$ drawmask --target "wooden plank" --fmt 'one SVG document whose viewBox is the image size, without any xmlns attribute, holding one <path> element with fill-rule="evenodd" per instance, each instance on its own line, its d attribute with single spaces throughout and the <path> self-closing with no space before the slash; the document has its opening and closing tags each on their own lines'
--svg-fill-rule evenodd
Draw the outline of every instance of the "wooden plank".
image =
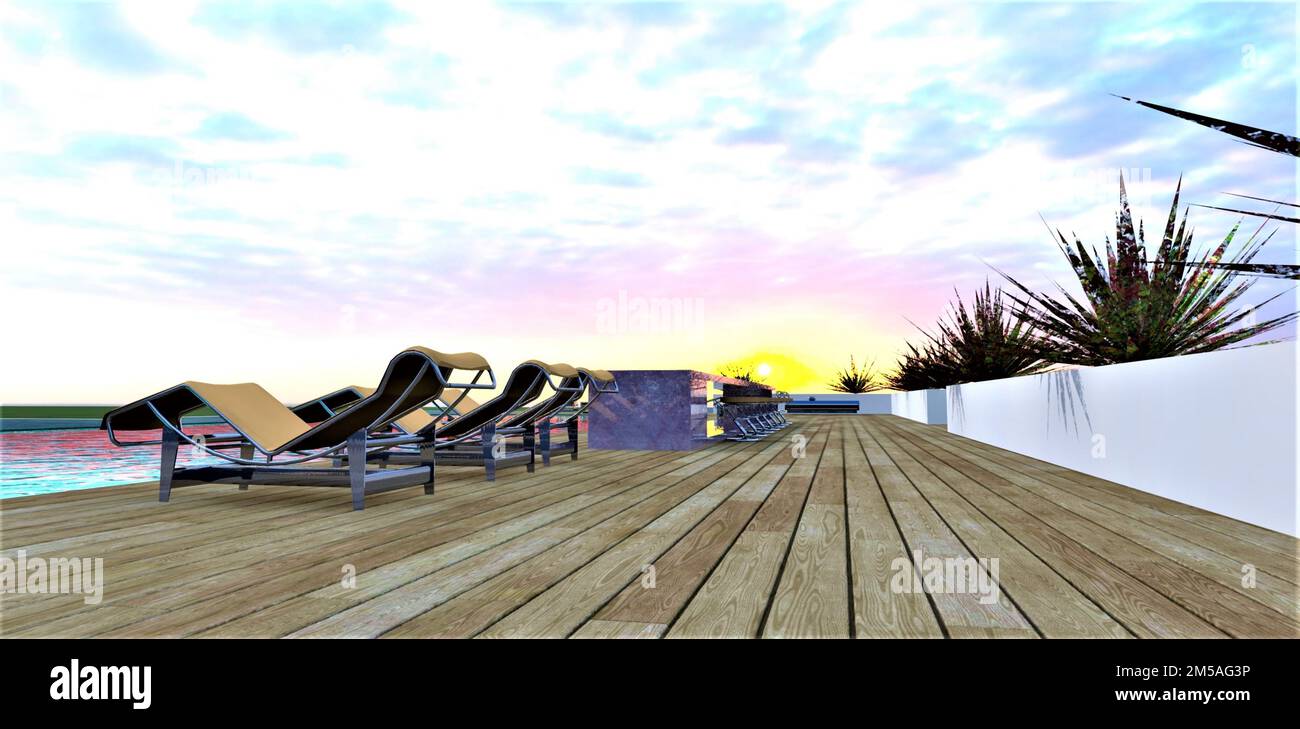
<svg viewBox="0 0 1300 729">
<path fill-rule="evenodd" d="M 1295 637 L 1300 631 L 1297 623 L 1246 596 L 1097 524 L 1039 494 L 1034 493 L 1003 477 L 1005 471 L 992 464 L 987 469 L 973 462 L 978 457 L 963 458 L 939 447 L 935 455 L 1027 512 L 1036 516 L 1095 553 L 1104 554 L 1111 563 L 1162 593 L 1224 632 L 1237 637 Z"/>
<path fill-rule="evenodd" d="M 841 507 L 808 503 L 802 515 L 763 629 L 763 638 L 848 638 L 850 633 L 844 511 Z"/>
<path fill-rule="evenodd" d="M 238 635 L 231 630 L 252 630 L 263 636 L 271 624 L 284 629 L 289 614 L 281 610 L 263 610 L 296 597 L 330 595 L 334 600 L 309 599 L 297 617 L 306 612 L 318 620 L 328 617 L 319 613 L 326 609 L 340 610 L 375 593 L 387 592 L 397 585 L 470 558 L 490 548 L 544 526 L 568 514 L 580 512 L 618 494 L 632 491 L 660 473 L 680 466 L 675 460 L 654 469 L 610 480 L 602 479 L 549 489 L 525 501 L 451 521 L 442 527 L 427 528 L 407 538 L 385 541 L 382 534 L 376 536 L 377 543 L 368 550 L 340 558 L 324 567 L 334 571 L 327 580 L 323 571 L 314 576 L 299 571 L 270 579 L 222 596 L 174 610 L 132 630 L 157 631 L 165 624 L 169 629 L 193 632 L 215 628 L 207 634 Z M 368 589 L 339 591 L 337 566 L 345 562 L 356 565 L 358 584 L 368 585 Z M 262 612 L 247 623 L 239 619 L 255 610 Z"/>
<path fill-rule="evenodd" d="M 795 428 L 758 443 L 726 443 L 693 453 L 601 452 L 530 474 L 511 468 L 487 485 L 479 468 L 442 468 L 437 495 L 406 488 L 368 500 L 365 512 L 349 512 L 338 490 L 214 485 L 187 488 L 170 504 L 158 504 L 152 483 L 0 500 L 0 555 L 104 556 L 105 602 L 89 607 L 79 595 L 0 595 L 0 636 L 31 636 L 538 635 L 585 637 L 752 637 L 769 635 L 952 636 L 1111 636 L 1119 625 L 1140 637 L 1300 635 L 1294 600 L 1298 542 L 1183 505 L 889 416 L 797 418 Z M 928 555 L 999 557 L 1002 596 L 996 621 L 947 596 L 894 591 L 891 580 L 919 545 Z M 1258 567 L 1263 589 L 1250 592 L 1231 579 L 1247 560 Z M 790 435 L 809 437 L 804 458 L 793 458 Z M 355 587 L 340 584 L 344 562 L 357 568 Z M 641 568 L 654 566 L 654 589 L 642 588 Z"/>
<path fill-rule="evenodd" d="M 652 564 L 679 539 L 721 504 L 772 459 L 788 452 L 785 444 L 779 440 L 672 509 L 637 532 L 523 605 L 484 631 L 482 637 L 558 637 L 570 634 L 606 602 L 631 582 L 640 578 L 645 567 Z"/>
<path fill-rule="evenodd" d="M 1196 534 L 1199 541 L 1206 534 L 1201 528 L 1217 532 L 1239 543 L 1262 548 L 1293 561 L 1300 555 L 1300 541 L 1289 535 L 1262 527 L 1093 476 L 1081 473 L 1022 454 L 997 448 L 991 445 L 954 435 L 957 444 L 982 451 L 987 456 L 1018 470 L 1054 475 L 1116 498 L 1112 503 L 1119 504 L 1121 509 L 1127 509 L 1131 506 L 1143 507 L 1142 512 L 1172 515 L 1193 526 L 1191 532 L 1182 524 L 1168 522 L 1171 531 L 1182 534 Z"/>
<path fill-rule="evenodd" d="M 167 617 L 168 631 L 183 631 L 183 617 L 194 618 L 193 628 L 205 627 L 209 621 L 232 617 L 222 610 L 243 609 L 246 613 L 263 606 L 263 600 L 285 597 L 274 591 L 291 583 L 299 587 L 304 574 L 308 590 L 337 580 L 339 567 L 350 559 L 361 564 L 372 555 L 366 550 L 382 550 L 390 556 L 433 544 L 439 538 L 454 538 L 468 532 L 476 515 L 495 511 L 498 518 L 524 512 L 582 491 L 589 482 L 581 481 L 570 487 L 557 489 L 550 483 L 560 477 L 558 471 L 547 479 L 520 479 L 514 486 L 504 477 L 486 498 L 481 485 L 455 496 L 421 504 L 420 508 L 369 509 L 361 514 L 335 514 L 318 523 L 264 537 L 272 544 L 294 538 L 326 537 L 301 554 L 291 554 L 269 563 L 258 549 L 238 550 L 218 561 L 204 559 L 162 569 L 145 562 L 154 571 L 142 573 L 136 581 L 112 577 L 112 603 L 143 598 L 142 606 L 186 608 Z M 634 480 L 647 474 L 634 466 L 630 471 L 615 471 L 621 478 Z M 228 545 L 219 542 L 201 544 L 201 551 L 227 551 Z M 430 529 L 429 519 L 440 516 L 450 524 Z M 159 600 L 149 597 L 175 583 L 166 599 Z M 202 571 L 215 565 L 226 568 L 202 578 Z M 270 570 L 269 574 L 250 576 L 250 570 Z M 94 621 L 87 621 L 80 630 L 94 630 Z M 596 484 L 613 476 L 598 472 Z M 377 521 L 388 523 L 381 530 L 369 526 Z M 199 567 L 199 573 L 187 566 L 192 563 Z M 260 537 L 249 542 L 268 543 Z M 159 628 L 163 618 L 151 622 Z M 168 572 L 176 573 L 176 578 L 165 577 Z M 405 519 L 393 521 L 398 514 Z"/>
<path fill-rule="evenodd" d="M 34 625 L 19 634 L 3 629 L 3 620 L 0 618 L 0 635 L 8 637 L 37 638 L 77 638 L 83 636 L 85 615 L 80 614 Z M 157 616 L 159 612 L 144 608 L 124 607 L 100 604 L 93 612 L 89 613 L 96 625 L 105 630 L 126 626 Z M 67 595 L 66 597 L 80 599 L 78 595 Z"/>
<path fill-rule="evenodd" d="M 301 509 L 324 510 L 329 514 L 349 511 L 346 499 L 340 501 L 340 489 L 274 486 L 260 487 L 255 484 L 251 491 L 240 491 L 232 485 L 213 484 L 185 487 L 167 505 L 156 501 L 156 486 L 149 492 L 122 496 L 105 494 L 100 503 L 43 513 L 41 523 L 25 525 L 45 539 L 68 536 L 89 535 L 102 531 L 102 514 L 111 510 L 114 526 L 119 528 L 149 521 L 168 520 L 192 524 L 196 532 L 212 528 L 209 522 L 228 524 L 232 516 L 241 521 L 259 518 L 268 513 L 265 507 L 291 504 Z M 451 492 L 472 484 L 482 484 L 482 473 L 474 468 L 440 468 L 438 483 L 439 492 Z M 21 525 L 31 519 L 14 519 L 6 505 L 9 500 L 0 500 L 0 516 L 4 517 L 6 547 L 19 546 L 26 543 Z M 367 503 L 383 504 L 417 498 L 422 494 L 420 489 L 404 489 L 372 497 Z M 602 458 L 602 463 L 611 464 L 622 459 Z M 534 477 L 545 478 L 545 474 L 540 472 Z M 113 487 L 134 491 L 133 487 Z M 623 457 L 635 458 L 635 453 Z"/>
<path fill-rule="evenodd" d="M 680 469 L 675 469 L 556 521 L 540 533 L 525 533 L 454 565 L 444 567 L 420 559 L 419 564 L 427 574 L 415 580 L 399 580 L 397 585 L 381 579 L 382 589 L 359 594 L 341 595 L 333 589 L 332 610 L 324 614 L 317 600 L 300 601 L 252 618 L 259 630 L 265 630 L 269 623 L 281 635 L 293 630 L 295 635 L 376 637 L 526 561 L 532 561 L 558 544 L 578 540 L 585 531 L 647 501 L 690 478 Z M 247 620 L 244 625 L 223 626 L 212 634 L 236 635 L 250 627 Z M 715 454 L 715 458 L 699 460 L 702 465 L 713 464 L 725 454 Z"/>
<path fill-rule="evenodd" d="M 661 636 L 666 629 L 668 625 L 639 623 L 604 620 L 590 620 L 572 634 L 571 638 L 597 638 L 634 639 L 657 638 Z"/>
<path fill-rule="evenodd" d="M 595 615 L 598 620 L 670 624 L 704 581 L 734 542 L 756 510 L 757 503 L 737 501 L 722 504 L 661 557 L 653 562 L 654 580 L 649 588 L 639 579 L 635 580 Z M 783 471 L 767 471 L 763 475 L 776 482 Z"/>
<path fill-rule="evenodd" d="M 803 457 L 796 459 L 788 472 L 759 509 L 747 530 L 760 531 L 771 531 L 791 535 L 797 524 L 808 496 L 821 454 L 826 445 L 829 435 L 826 429 L 817 433 L 807 442 Z"/>
<path fill-rule="evenodd" d="M 737 447 L 722 449 L 722 459 L 697 472 L 686 475 L 679 481 L 621 513 L 587 528 L 580 534 L 494 576 L 445 602 L 427 605 L 427 610 L 385 633 L 384 637 L 474 636 L 508 613 L 598 557 L 613 546 L 748 461 L 762 444 L 731 444 Z"/>
<path fill-rule="evenodd" d="M 951 437 L 947 444 L 966 453 L 982 457 L 1012 472 L 1022 474 L 1127 519 L 1136 519 L 1146 528 L 1157 528 L 1149 535 L 1154 539 L 1167 534 L 1175 539 L 1164 543 L 1178 553 L 1190 544 L 1218 553 L 1238 565 L 1248 563 L 1289 584 L 1281 588 L 1289 594 L 1294 592 L 1300 562 L 1297 558 L 1300 542 L 1286 535 L 1271 533 L 1280 538 L 1273 543 L 1279 546 L 1286 540 L 1290 541 L 1290 553 L 1199 524 L 1194 518 L 1203 518 L 1210 524 L 1243 524 L 1237 521 L 1148 493 L 1056 467 L 981 443 L 960 437 Z M 1255 532 L 1238 528 L 1237 533 L 1248 534 L 1268 531 L 1258 527 Z M 1104 511 L 1093 511 L 1104 521 L 1109 518 Z M 1216 571 L 1228 563 L 1220 561 L 1210 568 Z M 921 437 L 932 437 L 925 433 L 915 433 Z M 1213 562 L 1214 555 L 1206 555 Z"/>
<path fill-rule="evenodd" d="M 855 638 L 886 637 L 943 637 L 942 630 L 929 601 L 923 594 L 894 591 L 891 587 L 895 563 L 911 563 L 911 558 L 890 513 L 879 485 L 865 457 L 860 440 L 862 422 L 856 419 L 846 435 L 844 448 L 847 524 L 849 541 Z"/>
<path fill-rule="evenodd" d="M 668 637 L 756 637 L 760 631 L 797 524 L 813 482 L 821 456 L 829 437 L 827 432 L 819 431 L 808 443 L 801 457 L 796 459 L 731 548 L 670 628 Z"/>
<path fill-rule="evenodd" d="M 871 433 L 888 451 L 891 457 L 934 510 L 974 554 L 997 560 L 999 587 L 1042 635 L 1051 638 L 1105 637 L 1126 638 L 1132 635 L 1123 626 L 984 514 L 956 493 L 945 481 L 946 472 L 933 463 L 927 452 L 916 448 L 905 440 L 893 437 L 884 429 L 876 428 Z"/>
<path fill-rule="evenodd" d="M 1174 602 L 1052 527 L 936 458 L 930 461 L 930 466 L 950 487 L 1061 574 L 1080 590 L 1139 637 L 1224 637 L 1223 633 Z"/>
<path fill-rule="evenodd" d="M 698 589 L 790 467 L 793 460 L 791 452 L 787 449 L 772 460 L 653 564 L 655 579 L 653 588 L 643 587 L 643 580 L 635 580 L 597 613 L 596 618 L 608 620 L 670 624 Z"/>
<path fill-rule="evenodd" d="M 879 482 L 887 503 L 912 555 L 920 554 L 920 566 L 912 559 L 913 577 L 904 587 L 913 591 L 922 591 L 921 578 L 932 570 L 926 568 L 926 560 L 938 560 L 945 564 L 968 564 L 977 559 L 928 504 L 897 465 L 895 453 L 870 437 L 869 430 L 863 450 Z M 992 634 L 1021 637 L 1037 637 L 1038 633 L 1002 591 L 997 594 L 996 601 L 989 602 L 989 595 L 980 594 L 970 586 L 951 585 L 937 591 L 925 589 L 948 635 L 955 637 L 982 637 Z M 981 564 L 978 568 L 979 579 L 989 580 L 986 569 Z"/>
<path fill-rule="evenodd" d="M 940 440 L 934 445 L 961 458 L 967 463 L 1005 480 L 1023 492 L 1035 495 L 1076 515 L 1090 524 L 1122 537 L 1141 547 L 1199 575 L 1201 580 L 1207 580 L 1273 610 L 1298 629 L 1295 585 L 1262 571 L 1257 573 L 1257 581 L 1254 587 L 1245 587 L 1242 582 L 1242 561 L 1230 558 L 1191 541 L 1148 526 L 1145 520 L 1139 520 L 1122 513 L 1105 509 L 1040 479 L 1008 469 L 982 455 L 965 450 L 951 441 Z M 1240 604 L 1239 600 L 1232 598 L 1227 604 Z M 1258 615 L 1253 609 L 1249 614 Z"/>
<path fill-rule="evenodd" d="M 843 420 L 837 420 L 817 466 L 805 507 L 800 517 L 793 541 L 777 586 L 762 635 L 773 638 L 818 638 L 849 637 L 851 632 L 848 587 L 846 524 L 844 507 Z"/>
<path fill-rule="evenodd" d="M 694 598 L 688 604 L 677 621 L 669 629 L 667 638 L 756 638 L 789 541 L 789 535 L 770 531 L 745 530 L 737 540 Z"/>
</svg>

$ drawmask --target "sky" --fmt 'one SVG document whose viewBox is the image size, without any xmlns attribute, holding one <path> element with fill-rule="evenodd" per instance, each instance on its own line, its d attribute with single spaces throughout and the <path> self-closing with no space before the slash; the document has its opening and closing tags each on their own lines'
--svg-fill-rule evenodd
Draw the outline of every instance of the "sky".
<svg viewBox="0 0 1300 729">
<path fill-rule="evenodd" d="M 818 392 L 851 355 L 887 371 L 919 324 L 929 328 L 951 299 L 1007 272 L 1030 286 L 1078 288 L 1045 223 L 1100 247 L 1113 233 L 1120 171 L 1128 177 L 1135 213 L 1159 231 L 1180 175 L 1186 202 L 1237 205 L 1224 191 L 1297 200 L 1295 161 L 1110 96 L 1120 94 L 1291 134 L 1296 130 L 1296 9 L 1291 3 L 1159 4 L 732 2 L 660 3 L 184 2 L 7 2 L 0 7 L 0 300 L 7 332 L 0 403 L 124 403 L 184 380 L 261 383 L 286 402 L 300 401 L 347 384 L 374 384 L 391 356 L 409 345 L 482 353 L 502 373 L 528 357 L 609 369 L 716 369 L 734 361 L 769 365 L 771 384 L 795 392 Z M 1192 221 L 1202 246 L 1221 239 L 1236 217 L 1192 207 Z M 1295 231 L 1283 226 L 1257 261 L 1295 262 Z M 1276 307 L 1295 307 L 1294 286 L 1268 283 L 1251 296 L 1287 292 Z"/>
</svg>

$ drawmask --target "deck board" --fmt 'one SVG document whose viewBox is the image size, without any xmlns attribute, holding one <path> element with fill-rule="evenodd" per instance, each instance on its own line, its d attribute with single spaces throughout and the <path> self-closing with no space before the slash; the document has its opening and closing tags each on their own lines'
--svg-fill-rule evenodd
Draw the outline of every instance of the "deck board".
<svg viewBox="0 0 1300 729">
<path fill-rule="evenodd" d="M 850 637 L 851 633 L 849 611 L 843 457 L 843 431 L 837 427 L 830 434 L 820 456 L 805 506 L 800 518 L 772 603 L 763 633 L 764 637 L 799 637 L 822 638 Z"/>
<path fill-rule="evenodd" d="M 919 567 L 911 584 L 912 590 L 929 570 L 925 565 L 931 559 L 965 561 L 978 559 L 952 530 L 940 514 L 924 499 L 913 480 L 929 474 L 912 467 L 914 462 L 891 443 L 868 430 L 863 436 L 864 450 L 873 469 L 877 474 L 895 519 L 911 553 L 921 555 L 921 565 L 913 564 L 914 569 Z M 999 636 L 1006 637 L 1038 637 L 1038 633 L 1003 590 L 988 600 L 974 588 L 962 591 L 931 593 L 930 597 L 948 635 L 955 637 Z M 989 572 L 979 565 L 976 579 L 986 578 Z"/>
<path fill-rule="evenodd" d="M 943 637 L 943 632 L 930 601 L 924 594 L 897 591 L 891 588 L 895 564 L 911 565 L 911 556 L 889 509 L 882 489 L 866 458 L 861 440 L 863 423 L 854 421 L 846 426 L 845 457 L 846 509 L 848 521 L 851 579 L 853 591 L 854 635 L 860 638 L 885 637 Z"/>
<path fill-rule="evenodd" d="M 522 469 L 503 469 L 491 484 L 475 468 L 441 467 L 435 495 L 408 488 L 370 498 L 365 511 L 352 513 L 345 489 L 206 485 L 178 489 L 169 504 L 157 503 L 155 483 L 0 500 L 0 556 L 104 558 L 104 602 L 88 606 L 80 595 L 0 595 L 0 636 L 132 637 L 147 636 L 567 637 L 584 638 L 797 637 L 1243 637 L 1300 635 L 1300 543 L 1291 537 L 891 416 L 793 415 L 793 427 L 758 442 L 720 444 L 692 452 L 589 451 L 529 474 Z M 914 550 L 925 558 L 998 559 L 998 599 L 990 604 L 974 592 L 899 591 L 900 571 L 915 575 Z M 1240 581 L 1243 564 L 1257 570 L 1253 588 Z"/>
<path fill-rule="evenodd" d="M 973 456 L 965 457 L 954 455 L 946 444 L 929 452 L 936 457 L 979 479 L 985 487 L 1056 527 L 1072 539 L 1097 553 L 1105 555 L 1114 565 L 1149 585 L 1222 631 L 1237 637 L 1293 637 L 1300 629 L 1295 620 L 1276 613 L 1235 589 L 1140 544 L 1147 529 L 1139 522 L 1121 526 L 1113 521 L 1098 523 L 1070 508 L 1073 504 L 1067 499 L 1058 500 L 1056 494 L 1044 495 L 1034 482 L 1019 478 L 1013 472 Z"/>
<path fill-rule="evenodd" d="M 1122 538 L 1140 548 L 1119 550 L 1124 560 L 1116 563 L 1131 565 L 1133 574 L 1141 572 L 1157 583 L 1169 585 L 1167 593 L 1189 606 L 1208 621 L 1235 635 L 1255 635 L 1273 620 L 1263 610 L 1276 610 L 1283 621 L 1275 626 L 1283 637 L 1300 629 L 1300 621 L 1296 620 L 1295 584 L 1259 572 L 1255 587 L 1245 588 L 1241 581 L 1243 560 L 1214 552 L 1192 541 L 1151 528 L 1144 522 L 1121 513 L 1102 509 L 1040 480 L 1013 471 L 980 456 L 953 454 L 959 447 L 948 442 L 935 447 L 977 470 L 984 470 L 993 483 L 1002 482 L 1004 488 L 1017 499 L 1047 513 L 1061 514 L 1057 519 L 1096 544 L 1109 545 Z"/>
</svg>

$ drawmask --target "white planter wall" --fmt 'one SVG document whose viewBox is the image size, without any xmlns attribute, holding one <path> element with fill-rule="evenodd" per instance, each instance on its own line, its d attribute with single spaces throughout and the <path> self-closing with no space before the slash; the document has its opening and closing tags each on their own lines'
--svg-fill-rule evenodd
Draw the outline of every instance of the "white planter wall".
<svg viewBox="0 0 1300 729">
<path fill-rule="evenodd" d="M 858 414 L 889 414 L 891 410 L 891 395 L 875 393 L 859 394 L 833 393 L 813 393 L 809 394 L 791 394 L 791 398 L 798 404 L 807 401 L 811 398 L 815 398 L 820 401 L 840 401 L 857 400 L 859 404 Z M 785 407 L 783 403 L 780 410 L 784 411 Z"/>
<path fill-rule="evenodd" d="M 926 424 L 943 424 L 947 422 L 947 401 L 944 389 L 930 389 L 895 393 L 891 395 L 891 414 L 907 418 Z"/>
<path fill-rule="evenodd" d="M 1297 535 L 1297 452 L 1300 442 L 1297 426 L 1297 344 L 1291 342 L 962 385 L 948 388 L 950 432 L 1291 535 Z"/>
</svg>

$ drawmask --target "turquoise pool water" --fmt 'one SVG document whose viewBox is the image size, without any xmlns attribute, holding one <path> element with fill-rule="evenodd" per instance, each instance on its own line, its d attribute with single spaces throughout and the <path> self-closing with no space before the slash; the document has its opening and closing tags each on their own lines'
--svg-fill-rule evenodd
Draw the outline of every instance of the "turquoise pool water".
<svg viewBox="0 0 1300 729">
<path fill-rule="evenodd" d="M 75 429 L 14 432 L 0 432 L 0 498 L 4 498 L 151 481 L 158 479 L 159 447 L 119 448 L 109 443 L 105 432 L 95 429 Z M 204 464 L 216 462 L 211 456 L 197 455 L 189 448 L 181 447 L 178 464 Z M 130 439 L 155 440 L 160 437 L 157 431 L 126 434 Z M 186 427 L 187 432 L 210 433 L 222 431 L 222 426 Z"/>
</svg>

